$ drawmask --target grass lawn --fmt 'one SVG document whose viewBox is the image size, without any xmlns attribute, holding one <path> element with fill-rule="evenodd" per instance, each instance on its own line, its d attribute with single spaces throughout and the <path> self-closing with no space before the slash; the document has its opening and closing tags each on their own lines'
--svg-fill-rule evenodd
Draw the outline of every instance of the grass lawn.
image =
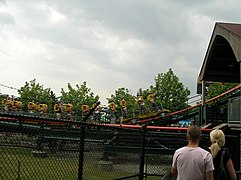
<svg viewBox="0 0 241 180">
<path fill-rule="evenodd" d="M 41 158 L 37 158 L 32 156 L 32 149 L 16 148 L 12 148 L 0 147 L 0 179 L 19 179 L 23 180 L 28 179 L 46 179 L 51 180 L 49 179 L 58 180 L 62 179 L 64 180 L 68 179 L 72 179 L 76 180 L 78 176 L 78 159 L 70 158 L 67 157 L 63 158 L 51 157 Z M 97 164 L 84 164 L 83 179 L 90 180 L 104 180 L 113 179 L 130 175 L 134 175 L 129 173 L 123 172 L 116 172 L 110 171 L 112 172 L 104 171 L 99 169 Z M 134 178 L 138 180 L 138 177 Z"/>
</svg>

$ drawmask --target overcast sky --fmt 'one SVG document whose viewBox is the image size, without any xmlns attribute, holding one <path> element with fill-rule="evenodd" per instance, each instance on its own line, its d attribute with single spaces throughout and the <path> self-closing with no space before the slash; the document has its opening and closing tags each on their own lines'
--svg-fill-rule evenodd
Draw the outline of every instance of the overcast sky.
<svg viewBox="0 0 241 180">
<path fill-rule="evenodd" d="M 180 81 L 191 91 L 191 95 L 196 95 L 196 83 L 204 58 L 214 26 L 216 22 L 241 23 L 241 15 L 240 11 L 241 1 L 237 0 L 204 0 L 200 1 L 188 0 L 45 0 L 0 0 L 0 66 L 1 70 L 0 83 L 0 93 L 17 95 L 16 90 L 5 87 L 21 88 L 27 82 L 34 79 L 46 88 L 50 88 L 59 96 L 61 88 L 67 89 L 68 82 L 74 87 L 86 81 L 88 86 L 94 94 L 101 96 L 101 103 L 105 104 L 108 97 L 121 87 L 128 88 L 135 96 L 139 88 L 148 89 L 154 82 L 154 78 L 159 73 L 166 73 L 170 67 Z"/>
</svg>

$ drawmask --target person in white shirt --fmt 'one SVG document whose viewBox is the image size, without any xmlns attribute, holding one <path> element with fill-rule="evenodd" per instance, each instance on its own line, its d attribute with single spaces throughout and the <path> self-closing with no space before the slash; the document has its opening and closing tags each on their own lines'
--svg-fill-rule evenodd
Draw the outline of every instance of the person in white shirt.
<svg viewBox="0 0 241 180">
<path fill-rule="evenodd" d="M 201 132 L 201 128 L 195 125 L 191 125 L 187 130 L 187 135 L 188 145 L 184 147 L 180 148 L 176 150 L 173 156 L 172 169 L 172 174 L 176 176 L 177 176 L 177 180 L 213 180 L 213 172 L 214 168 L 213 161 L 211 153 L 199 147 L 199 142 L 201 138 L 202 134 Z"/>
</svg>

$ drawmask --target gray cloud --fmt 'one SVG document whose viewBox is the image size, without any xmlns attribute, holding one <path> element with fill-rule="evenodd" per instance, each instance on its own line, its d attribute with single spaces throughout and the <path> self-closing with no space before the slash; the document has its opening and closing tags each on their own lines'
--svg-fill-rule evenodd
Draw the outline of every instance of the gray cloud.
<svg viewBox="0 0 241 180">
<path fill-rule="evenodd" d="M 74 86 L 85 81 L 95 94 L 100 95 L 103 102 L 119 87 L 125 87 L 133 91 L 134 96 L 139 88 L 147 89 L 153 83 L 155 76 L 159 73 L 165 73 L 170 67 L 183 83 L 191 90 L 192 94 L 196 94 L 196 81 L 209 41 L 214 25 L 216 21 L 238 22 L 240 18 L 239 10 L 240 2 L 232 0 L 227 3 L 223 1 L 183 1 L 171 0 L 159 1 L 153 0 L 147 1 L 141 0 L 137 2 L 132 0 L 114 1 L 110 0 L 102 1 L 81 1 L 77 0 L 63 1 L 54 0 L 44 1 L 24 1 L 11 0 L 7 1 L 0 1 L 0 51 L 2 83 L 9 86 L 20 87 L 27 81 L 36 78 L 39 83 L 51 88 L 58 94 L 61 88 L 65 88 L 69 82 Z M 18 76 L 9 73 L 4 67 L 11 67 L 12 71 L 18 72 Z M 0 88 L 1 92 L 7 92 L 8 89 Z"/>
<path fill-rule="evenodd" d="M 1 13 L 0 11 L 0 21 L 2 25 L 5 24 L 15 24 L 15 20 L 14 20 L 13 16 L 10 15 L 6 13 Z"/>
</svg>

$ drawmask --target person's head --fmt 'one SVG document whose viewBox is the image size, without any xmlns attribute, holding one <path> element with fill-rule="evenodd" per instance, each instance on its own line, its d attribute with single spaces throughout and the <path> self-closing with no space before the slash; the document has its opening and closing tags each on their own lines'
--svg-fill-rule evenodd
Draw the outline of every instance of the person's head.
<svg viewBox="0 0 241 180">
<path fill-rule="evenodd" d="M 195 125 L 192 125 L 188 127 L 187 132 L 187 137 L 188 141 L 190 141 L 194 143 L 199 143 L 200 140 L 202 135 L 201 130 L 201 128 Z"/>
<path fill-rule="evenodd" d="M 225 135 L 222 130 L 218 129 L 214 129 L 216 130 L 212 130 L 210 134 L 210 139 L 211 143 L 212 143 L 210 148 L 209 148 L 211 151 L 211 155 L 212 153 L 213 158 L 217 155 L 218 151 L 225 145 Z"/>
</svg>

